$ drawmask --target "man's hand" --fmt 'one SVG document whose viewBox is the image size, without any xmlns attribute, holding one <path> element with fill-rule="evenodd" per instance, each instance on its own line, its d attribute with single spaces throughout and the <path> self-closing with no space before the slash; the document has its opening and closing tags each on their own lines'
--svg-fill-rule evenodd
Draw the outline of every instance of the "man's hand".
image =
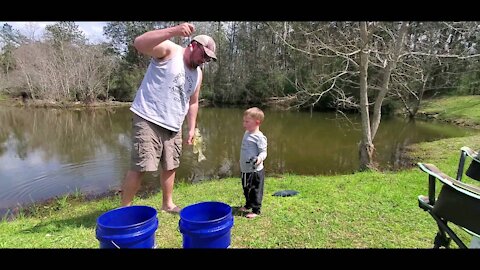
<svg viewBox="0 0 480 270">
<path fill-rule="evenodd" d="M 178 36 L 189 37 L 194 31 L 195 33 L 195 28 L 193 24 L 187 23 L 183 23 L 179 25 L 178 24 L 176 28 Z"/>
<path fill-rule="evenodd" d="M 189 131 L 187 142 L 188 145 L 192 145 L 193 143 L 195 131 L 194 130 L 190 130 L 192 131 Z"/>
</svg>

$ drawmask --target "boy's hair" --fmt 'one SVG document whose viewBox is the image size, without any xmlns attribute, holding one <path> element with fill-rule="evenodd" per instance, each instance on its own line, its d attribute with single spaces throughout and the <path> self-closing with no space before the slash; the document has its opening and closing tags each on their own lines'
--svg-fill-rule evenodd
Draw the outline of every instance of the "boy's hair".
<svg viewBox="0 0 480 270">
<path fill-rule="evenodd" d="M 264 118 L 264 114 L 262 110 L 256 107 L 253 107 L 248 109 L 244 112 L 244 116 L 248 116 L 256 120 L 259 120 L 261 124 L 262 121 L 263 123 Z"/>
</svg>

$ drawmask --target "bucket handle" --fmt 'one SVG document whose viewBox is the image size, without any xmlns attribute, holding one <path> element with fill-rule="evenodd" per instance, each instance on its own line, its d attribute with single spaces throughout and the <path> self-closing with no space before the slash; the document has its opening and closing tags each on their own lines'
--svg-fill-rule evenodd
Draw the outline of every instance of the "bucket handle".
<svg viewBox="0 0 480 270">
<path fill-rule="evenodd" d="M 121 249 L 120 246 L 118 246 L 112 239 L 111 242 L 117 249 Z"/>
</svg>

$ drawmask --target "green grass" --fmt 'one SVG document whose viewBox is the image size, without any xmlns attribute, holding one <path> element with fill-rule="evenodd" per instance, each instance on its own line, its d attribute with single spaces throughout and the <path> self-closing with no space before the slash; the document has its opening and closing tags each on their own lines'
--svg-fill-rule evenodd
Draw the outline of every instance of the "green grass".
<svg viewBox="0 0 480 270">
<path fill-rule="evenodd" d="M 234 215 L 234 225 L 231 230 L 231 248 L 431 248 L 437 229 L 436 224 L 429 214 L 418 207 L 417 196 L 428 194 L 428 175 L 416 167 L 396 172 L 364 172 L 346 175 L 328 176 L 310 176 L 284 175 L 278 178 L 266 177 L 262 215 L 256 219 L 250 220 L 238 215 Z M 46 205 L 37 205 L 19 215 L 17 219 L 10 221 L 0 221 L 0 248 L 99 248 L 99 243 L 95 236 L 96 219 L 102 214 L 119 206 L 120 201 L 118 197 L 109 197 L 87 202 L 78 194 L 57 199 Z M 181 206 L 185 206 L 202 201 L 222 201 L 234 207 L 241 207 L 244 202 L 240 181 L 237 177 L 227 179 L 207 181 L 191 185 L 185 184 L 177 184 L 174 191 L 175 202 Z M 453 138 L 413 145 L 411 155 L 413 162 L 433 163 L 447 174 L 455 177 L 461 146 L 469 146 L 477 150 L 480 134 L 468 137 Z M 182 236 L 178 228 L 179 216 L 166 213 L 158 212 L 159 226 L 155 234 L 158 248 L 182 248 Z M 158 209 L 161 204 L 161 193 L 155 193 L 141 197 L 137 197 L 133 204 L 140 205 L 148 205 Z M 291 197 L 279 197 L 271 196 L 275 191 L 289 189 L 300 191 L 298 195 Z M 451 226 L 466 244 L 470 244 L 470 236 L 456 226 Z M 455 102 L 444 101 L 443 109 L 457 102 L 469 102 L 454 97 Z M 473 109 L 471 119 L 477 118 L 475 109 Z M 457 247 L 452 240 L 452 248 Z"/>
<path fill-rule="evenodd" d="M 460 124 L 480 125 L 480 96 L 453 96 L 451 97 L 447 97 L 429 100 L 430 101 L 425 101 L 421 110 L 427 113 L 438 113 L 438 118 L 442 120 L 448 120 Z"/>
</svg>

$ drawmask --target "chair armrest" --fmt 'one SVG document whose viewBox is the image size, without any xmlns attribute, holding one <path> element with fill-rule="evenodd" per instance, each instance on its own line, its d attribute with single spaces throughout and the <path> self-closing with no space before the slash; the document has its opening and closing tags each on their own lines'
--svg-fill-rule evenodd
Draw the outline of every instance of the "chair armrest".
<svg viewBox="0 0 480 270">
<path fill-rule="evenodd" d="M 453 182 L 455 179 L 451 177 L 444 173 L 434 165 L 432 164 L 421 163 L 417 163 L 421 170 L 433 176 L 439 180 L 443 183 L 449 185 L 453 185 Z"/>
<path fill-rule="evenodd" d="M 478 152 L 477 152 L 466 146 L 462 146 L 464 147 L 461 147 L 461 151 L 465 152 L 469 157 L 480 163 L 480 159 L 479 159 L 480 157 L 478 156 Z"/>
<path fill-rule="evenodd" d="M 453 183 L 453 185 L 457 186 L 470 192 L 476 195 L 480 196 L 480 187 L 475 186 L 471 185 L 468 184 L 460 181 L 454 180 Z"/>
<path fill-rule="evenodd" d="M 434 165 L 432 164 L 417 163 L 421 170 L 425 172 L 434 177 L 444 184 L 449 186 L 458 191 L 466 194 L 477 199 L 480 199 L 480 188 L 457 180 L 451 177 L 444 173 Z"/>
</svg>

